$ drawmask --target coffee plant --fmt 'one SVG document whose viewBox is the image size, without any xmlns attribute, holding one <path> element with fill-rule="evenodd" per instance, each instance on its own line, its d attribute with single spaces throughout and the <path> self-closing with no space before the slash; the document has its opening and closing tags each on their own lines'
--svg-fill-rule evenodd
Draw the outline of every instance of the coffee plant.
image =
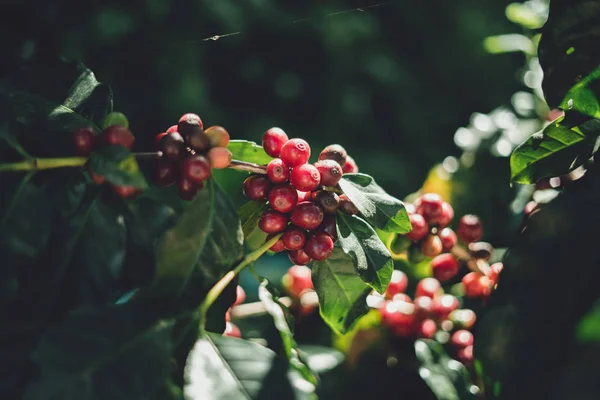
<svg viewBox="0 0 600 400">
<path fill-rule="evenodd" d="M 506 16 L 523 27 L 523 36 L 489 38 L 485 45 L 490 52 L 523 51 L 526 64 L 520 76 L 531 90 L 516 93 L 512 100 L 514 112 L 504 108 L 473 116 L 471 125 L 458 129 L 454 142 L 465 151 L 460 159 L 449 157 L 435 169 L 419 191 L 399 200 L 388 193 L 337 143 L 315 151 L 308 142 L 279 127 L 267 127 L 251 141 L 232 138 L 225 125 L 198 110 L 188 110 L 169 127 L 157 127 L 154 132 L 134 132 L 126 115 L 113 109 L 113 91 L 80 62 L 31 60 L 0 82 L 0 300 L 2 324 L 0 339 L 2 399 L 265 399 L 360 398 L 390 396 L 413 399 L 529 399 L 598 398 L 598 372 L 585 367 L 598 353 L 600 314 L 597 304 L 600 260 L 594 250 L 600 193 L 596 154 L 600 132 L 600 53 L 597 49 L 600 6 L 596 0 L 553 0 L 549 8 L 545 1 L 533 0 L 509 5 Z M 502 226 L 489 220 L 475 194 L 464 189 L 475 185 L 511 202 Z M 491 173 L 490 157 L 510 157 L 510 180 L 502 190 L 486 186 L 485 174 Z M 289 268 L 283 277 L 263 277 L 254 265 L 269 258 Z M 509 248 L 493 246 L 499 230 L 515 231 Z M 242 271 L 256 280 L 257 293 L 247 293 L 239 284 Z M 139 136 L 153 137 L 151 148 L 144 148 L 135 139 Z M 239 208 L 231 198 L 241 192 L 248 200 Z"/>
</svg>

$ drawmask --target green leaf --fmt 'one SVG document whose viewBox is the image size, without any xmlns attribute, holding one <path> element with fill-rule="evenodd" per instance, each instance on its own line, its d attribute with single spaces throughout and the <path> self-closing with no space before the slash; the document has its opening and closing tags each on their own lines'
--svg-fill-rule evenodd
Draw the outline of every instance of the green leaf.
<svg viewBox="0 0 600 400">
<path fill-rule="evenodd" d="M 387 194 L 380 186 L 376 184 L 373 178 L 364 174 L 345 174 L 339 183 L 340 187 L 348 197 L 356 206 L 364 218 L 373 226 L 386 232 L 407 233 L 412 229 L 408 215 L 403 202 Z"/>
<path fill-rule="evenodd" d="M 145 188 L 148 186 L 145 179 L 133 154 L 123 146 L 104 146 L 93 152 L 88 162 L 89 167 L 91 171 L 97 174 L 102 175 L 112 184 L 121 185 L 132 186 L 140 188 Z"/>
<path fill-rule="evenodd" d="M 598 66 L 589 74 L 574 85 L 566 94 L 559 107 L 567 111 L 573 110 L 592 118 L 600 119 L 600 105 L 598 101 L 597 93 L 600 93 L 600 85 L 598 81 L 600 77 L 600 66 Z"/>
<path fill-rule="evenodd" d="M 321 315 L 327 324 L 338 333 L 345 333 L 350 329 L 356 320 L 369 311 L 365 300 L 372 289 L 357 275 L 352 258 L 339 247 L 335 247 L 331 257 L 324 261 L 313 261 L 312 278 L 319 300 Z"/>
<path fill-rule="evenodd" d="M 266 204 L 262 202 L 249 201 L 242 206 L 238 211 L 242 224 L 242 229 L 247 247 L 252 251 L 257 250 L 266 240 L 268 235 L 257 226 L 263 211 L 266 207 Z"/>
<path fill-rule="evenodd" d="M 102 128 L 103 130 L 112 126 L 118 125 L 119 126 L 123 126 L 127 128 L 129 127 L 129 122 L 127 118 L 123 113 L 117 112 L 112 112 L 106 116 L 102 122 Z"/>
<path fill-rule="evenodd" d="M 151 398 L 159 392 L 170 374 L 171 340 L 172 323 L 161 321 L 157 322 L 137 304 L 131 303 L 123 306 L 111 306 L 100 309 L 83 309 L 73 312 L 60 325 L 49 328 L 42 337 L 34 354 L 34 361 L 40 370 L 39 377 L 28 385 L 24 400 L 57 400 L 134 399 Z"/>
<path fill-rule="evenodd" d="M 286 316 L 289 312 L 285 306 L 269 291 L 269 281 L 263 280 L 258 289 L 258 295 L 266 310 L 273 318 L 275 327 L 279 331 L 282 341 L 285 354 L 289 362 L 291 367 L 295 369 L 305 379 L 314 385 L 317 385 L 317 379 L 314 373 L 303 363 L 298 354 L 297 344 L 294 338 L 293 332 L 289 325 Z"/>
<path fill-rule="evenodd" d="M 419 374 L 439 400 L 453 400 L 474 399 L 479 392 L 479 388 L 470 381 L 469 373 L 464 365 L 448 356 L 440 344 L 432 340 L 420 339 L 415 342 L 415 353 L 420 363 Z"/>
<path fill-rule="evenodd" d="M 363 280 L 367 284 L 380 293 L 384 293 L 390 281 L 394 265 L 390 253 L 381 240 L 373 228 L 364 220 L 356 216 L 350 216 L 340 212 L 337 216 L 337 229 L 339 244 L 342 249 L 352 260 L 356 271 Z"/>
<path fill-rule="evenodd" d="M 279 357 L 272 351 L 260 345 L 242 340 L 213 334 L 197 341 L 188 358 L 186 369 L 187 383 L 184 389 L 185 399 L 194 400 L 267 399 L 311 399 L 315 398 L 314 392 L 315 388 L 313 384 L 305 380 L 295 370 L 289 370 L 286 359 Z"/>
<path fill-rule="evenodd" d="M 259 145 L 254 142 L 243 140 L 231 140 L 227 147 L 232 153 L 232 158 L 236 160 L 254 163 L 262 165 L 268 164 L 273 158 L 266 154 L 262 146 Z"/>
<path fill-rule="evenodd" d="M 600 304 L 598 304 L 587 313 L 580 321 L 576 329 L 576 339 L 580 342 L 600 342 Z"/>
</svg>

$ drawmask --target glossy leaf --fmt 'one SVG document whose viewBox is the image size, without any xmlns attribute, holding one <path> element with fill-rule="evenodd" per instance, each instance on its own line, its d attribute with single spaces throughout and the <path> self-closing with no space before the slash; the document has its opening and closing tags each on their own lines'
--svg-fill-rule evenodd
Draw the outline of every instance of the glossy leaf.
<svg viewBox="0 0 600 400">
<path fill-rule="evenodd" d="M 358 318 L 367 313 L 369 309 L 366 304 L 366 299 L 371 289 L 357 274 L 352 258 L 337 246 L 328 260 L 322 261 L 313 261 L 312 278 L 319 300 L 321 316 L 330 327 L 341 334 L 347 332 Z"/>
<path fill-rule="evenodd" d="M 375 227 L 387 232 L 405 233 L 410 232 L 411 226 L 408 214 L 402 202 L 386 193 L 380 186 L 376 184 L 373 178 L 364 174 L 345 174 L 339 183 L 340 187 L 348 197 L 357 207 L 362 217 Z"/>
<path fill-rule="evenodd" d="M 257 226 L 263 211 L 266 207 L 266 204 L 261 202 L 249 201 L 242 206 L 238 211 L 242 224 L 242 229 L 247 247 L 252 251 L 258 249 L 263 244 L 264 244 L 268 235 Z"/>
<path fill-rule="evenodd" d="M 372 227 L 360 217 L 347 215 L 340 212 L 337 216 L 337 229 L 339 244 L 342 250 L 349 255 L 353 262 L 356 271 L 363 280 L 367 284 L 377 291 L 381 293 L 385 292 L 390 280 L 394 266 L 390 253 Z"/>
<path fill-rule="evenodd" d="M 598 100 L 598 94 L 600 94 L 600 85 L 598 81 L 600 77 L 600 65 L 589 74 L 575 84 L 566 94 L 559 107 L 567 111 L 573 110 L 592 118 L 600 119 L 600 104 Z"/>
<path fill-rule="evenodd" d="M 92 172 L 104 176 L 110 183 L 118 185 L 134 186 L 142 189 L 148 186 L 144 177 L 140 170 L 134 155 L 122 146 L 106 146 L 98 149 L 93 152 L 88 162 L 89 167 Z"/>
<path fill-rule="evenodd" d="M 188 358 L 186 365 L 186 377 L 187 383 L 184 389 L 186 400 L 266 399 L 310 399 L 315 398 L 314 392 L 315 388 L 313 384 L 305 380 L 295 370 L 289 370 L 286 359 L 278 357 L 274 352 L 260 345 L 239 339 L 210 334 L 208 336 L 197 341 Z"/>
<path fill-rule="evenodd" d="M 236 160 L 254 163 L 262 165 L 265 165 L 273 159 L 264 151 L 263 147 L 251 141 L 241 140 L 231 140 L 227 147 L 232 153 L 232 158 Z"/>
<path fill-rule="evenodd" d="M 578 324 L 576 330 L 576 339 L 580 342 L 600 342 L 600 304 L 593 307 L 581 320 Z"/>
</svg>

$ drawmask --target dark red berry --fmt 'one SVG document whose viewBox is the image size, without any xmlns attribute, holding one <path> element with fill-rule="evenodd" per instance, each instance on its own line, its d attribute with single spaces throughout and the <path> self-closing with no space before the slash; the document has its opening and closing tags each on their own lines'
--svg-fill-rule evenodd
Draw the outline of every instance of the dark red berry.
<svg viewBox="0 0 600 400">
<path fill-rule="evenodd" d="M 294 138 L 287 141 L 282 147 L 279 156 L 286 164 L 293 168 L 293 167 L 307 163 L 310 157 L 311 151 L 309 144 L 303 139 Z"/>
<path fill-rule="evenodd" d="M 338 163 L 342 168 L 346 163 L 348 156 L 346 150 L 340 145 L 336 144 L 332 144 L 323 149 L 320 154 L 318 160 L 332 160 Z"/>
<path fill-rule="evenodd" d="M 164 160 L 159 160 L 157 163 L 154 183 L 158 186 L 168 186 L 176 182 L 179 176 L 179 164 Z"/>
<path fill-rule="evenodd" d="M 212 147 L 208 152 L 206 156 L 209 160 L 212 168 L 219 169 L 223 169 L 228 167 L 231 163 L 232 159 L 232 155 L 231 151 L 224 147 Z"/>
<path fill-rule="evenodd" d="M 265 176 L 261 175 L 251 175 L 243 182 L 244 194 L 250 199 L 256 201 L 261 201 L 266 199 L 270 189 L 271 189 L 271 183 Z"/>
<path fill-rule="evenodd" d="M 170 133 L 172 132 L 163 132 L 156 135 L 155 140 L 156 149 L 161 151 L 161 147 L 160 143 L 163 137 L 164 137 Z"/>
<path fill-rule="evenodd" d="M 269 179 L 272 183 L 278 184 L 287 182 L 290 177 L 290 169 L 280 158 L 276 158 L 272 160 L 267 164 L 267 175 Z"/>
<path fill-rule="evenodd" d="M 319 185 L 321 181 L 321 176 L 318 170 L 315 166 L 308 164 L 303 164 L 293 168 L 290 177 L 290 181 L 293 186 L 298 190 L 308 192 L 315 190 Z"/>
<path fill-rule="evenodd" d="M 293 264 L 303 266 L 301 265 L 306 265 L 312 261 L 312 260 L 301 248 L 300 250 L 290 251 L 289 250 L 288 255 L 290 260 Z"/>
<path fill-rule="evenodd" d="M 329 214 L 333 215 L 337 212 L 339 205 L 339 199 L 338 195 L 333 192 L 324 190 L 318 192 L 315 197 L 314 201 L 322 208 L 325 214 Z"/>
<path fill-rule="evenodd" d="M 94 172 L 89 172 L 90 177 L 95 184 L 100 185 L 105 183 L 106 181 L 106 180 L 105 176 L 98 174 L 92 173 Z"/>
<path fill-rule="evenodd" d="M 342 177 L 343 173 L 342 168 L 338 162 L 333 160 L 321 160 L 314 164 L 320 174 L 320 184 L 326 186 L 336 186 Z"/>
<path fill-rule="evenodd" d="M 118 125 L 114 125 L 104 130 L 102 135 L 104 142 L 108 145 L 121 145 L 128 149 L 131 149 L 135 140 L 133 135 L 129 129 L 123 126 Z"/>
<path fill-rule="evenodd" d="M 298 193 L 298 201 L 299 203 L 305 201 L 311 201 L 312 199 L 312 192 L 309 192 L 297 191 Z"/>
<path fill-rule="evenodd" d="M 415 213 L 409 215 L 410 223 L 411 221 L 412 230 L 408 233 L 406 235 L 410 240 L 414 241 L 418 241 L 422 239 L 429 232 L 428 228 L 427 223 L 423 217 L 419 214 Z"/>
<path fill-rule="evenodd" d="M 315 260 L 321 261 L 326 260 L 330 256 L 333 251 L 334 245 L 333 241 L 331 237 L 325 233 L 321 232 L 314 232 L 309 238 L 304 247 L 304 252 L 310 257 Z"/>
<path fill-rule="evenodd" d="M 163 152 L 163 157 L 170 160 L 176 161 L 180 160 L 184 157 L 185 153 L 185 148 L 184 141 L 181 135 L 177 132 L 173 132 L 168 134 L 161 137 L 159 144 L 159 150 Z"/>
<path fill-rule="evenodd" d="M 464 348 L 468 346 L 472 345 L 474 340 L 473 335 L 470 331 L 466 330 L 459 330 L 454 332 L 450 340 L 451 344 L 457 348 Z"/>
<path fill-rule="evenodd" d="M 448 226 L 454 217 L 454 211 L 451 205 L 447 202 L 443 202 L 442 205 L 442 209 L 441 214 L 432 222 L 435 223 L 439 228 L 443 228 L 447 226 Z"/>
<path fill-rule="evenodd" d="M 303 265 L 295 265 L 290 267 L 287 272 L 282 279 L 282 283 L 287 292 L 293 297 L 297 299 L 304 291 L 312 289 L 313 285 L 311 277 L 311 269 Z"/>
<path fill-rule="evenodd" d="M 433 298 L 426 296 L 418 296 L 414 298 L 415 311 L 414 309 L 415 319 L 422 320 L 433 317 Z"/>
<path fill-rule="evenodd" d="M 338 238 L 337 234 L 336 223 L 335 215 L 325 215 L 323 221 L 320 226 L 315 231 L 323 232 L 329 235 L 332 239 L 335 244 Z"/>
<path fill-rule="evenodd" d="M 360 171 L 359 170 L 355 161 L 351 156 L 347 156 L 346 163 L 342 166 L 344 174 L 349 173 L 357 173 Z"/>
<path fill-rule="evenodd" d="M 290 218 L 292 223 L 297 226 L 304 229 L 309 230 L 314 230 L 322 223 L 324 218 L 324 214 L 322 210 L 319 206 L 312 202 L 307 201 L 305 202 L 299 203 L 293 211 Z"/>
<path fill-rule="evenodd" d="M 179 194 L 182 199 L 190 202 L 203 187 L 203 183 L 195 183 L 188 179 L 184 178 L 180 178 L 177 185 Z"/>
<path fill-rule="evenodd" d="M 354 215 L 358 214 L 358 209 L 353 202 L 349 200 L 347 196 L 344 194 L 340 196 L 339 197 L 339 210 L 345 213 L 350 215 Z"/>
<path fill-rule="evenodd" d="M 302 249 L 304 247 L 306 240 L 306 231 L 298 227 L 290 226 L 285 231 L 282 237 L 282 241 L 285 248 L 290 251 Z"/>
<path fill-rule="evenodd" d="M 402 293 L 407 289 L 408 285 L 408 279 L 407 275 L 403 272 L 399 270 L 394 270 L 389 284 L 387 289 L 385 293 L 385 297 L 391 299 L 396 295 Z"/>
<path fill-rule="evenodd" d="M 285 250 L 286 250 L 281 237 L 280 237 L 276 243 L 272 246 L 270 248 L 271 251 L 276 252 L 281 252 Z M 267 241 L 268 241 L 274 237 L 275 235 L 276 234 L 272 234 L 267 237 Z"/>
<path fill-rule="evenodd" d="M 211 126 L 204 131 L 209 140 L 209 144 L 211 148 L 218 147 L 225 147 L 229 144 L 230 138 L 228 131 L 224 128 L 220 126 Z"/>
<path fill-rule="evenodd" d="M 433 339 L 437 330 L 437 325 L 435 321 L 431 319 L 425 319 L 418 324 L 416 331 L 417 337 L 429 339 Z"/>
<path fill-rule="evenodd" d="M 211 167 L 210 163 L 206 157 L 199 155 L 193 155 L 185 158 L 181 165 L 182 171 L 182 176 L 196 183 L 200 183 L 206 181 L 211 175 Z"/>
<path fill-rule="evenodd" d="M 80 156 L 88 156 L 93 150 L 97 142 L 97 138 L 94 130 L 90 128 L 81 128 L 74 132 L 73 137 L 74 145 L 75 143 L 76 154 Z"/>
<path fill-rule="evenodd" d="M 181 116 L 178 123 L 178 132 L 184 137 L 185 137 L 195 132 L 200 132 L 203 128 L 203 124 L 199 116 L 192 113 L 188 113 Z"/>
<path fill-rule="evenodd" d="M 459 264 L 457 259 L 453 255 L 449 253 L 437 255 L 432 261 L 431 264 L 432 268 L 433 276 L 441 282 L 445 282 L 453 278 L 458 273 L 459 269 Z"/>
<path fill-rule="evenodd" d="M 289 213 L 295 208 L 297 204 L 298 196 L 297 192 L 295 188 L 288 184 L 281 184 L 273 187 L 269 192 L 268 196 L 268 200 L 272 208 L 276 211 L 283 213 Z"/>
<path fill-rule="evenodd" d="M 442 243 L 443 251 L 449 252 L 456 244 L 457 242 L 457 237 L 455 232 L 450 228 L 446 227 L 439 232 L 438 235 L 440 238 Z"/>
<path fill-rule="evenodd" d="M 480 219 L 475 215 L 467 214 L 469 215 L 465 215 L 460 219 L 457 231 L 458 236 L 463 242 L 468 243 L 475 242 L 481 239 L 483 232 L 482 225 Z"/>
<path fill-rule="evenodd" d="M 443 248 L 442 242 L 440 238 L 436 235 L 431 234 L 424 238 L 421 244 L 421 250 L 424 256 L 431 258 L 437 256 L 442 252 Z"/>
<path fill-rule="evenodd" d="M 435 318 L 439 321 L 445 320 L 450 314 L 460 306 L 460 301 L 454 296 L 449 294 L 445 294 L 441 296 L 434 299 L 433 304 L 433 313 L 435 314 Z"/>
<path fill-rule="evenodd" d="M 207 151 L 210 147 L 209 139 L 207 135 L 203 131 L 199 130 L 185 135 L 185 143 L 192 149 L 198 152 L 202 153 Z"/>
<path fill-rule="evenodd" d="M 434 223 L 437 218 L 442 214 L 442 208 L 443 200 L 438 194 L 434 193 L 427 193 L 420 197 L 420 198 L 416 209 L 417 213 L 421 214 L 425 220 L 429 223 Z"/>
<path fill-rule="evenodd" d="M 268 210 L 263 213 L 260 219 L 258 226 L 263 232 L 271 234 L 283 232 L 288 224 L 288 217 L 284 214 L 272 210 Z"/>
<path fill-rule="evenodd" d="M 125 198 L 129 198 L 134 196 L 140 193 L 142 189 L 135 187 L 131 186 L 119 185 L 113 185 L 112 187 L 115 193 L 119 195 L 120 197 Z"/>
<path fill-rule="evenodd" d="M 395 336 L 402 337 L 410 336 L 413 334 L 415 325 L 414 306 L 410 303 L 399 300 L 394 300 L 390 301 L 386 301 L 383 306 L 379 309 L 382 325 L 386 326 Z"/>
<path fill-rule="evenodd" d="M 441 287 L 440 283 L 437 279 L 428 277 L 421 280 L 417 285 L 415 292 L 415 297 L 424 296 L 430 297 L 432 298 L 441 291 Z"/>
<path fill-rule="evenodd" d="M 493 283 L 488 277 L 479 273 L 475 272 L 470 272 L 463 277 L 462 282 L 463 289 L 465 296 L 470 297 L 484 297 L 490 294 Z"/>
<path fill-rule="evenodd" d="M 489 279 L 495 284 L 498 280 L 498 278 L 504 267 L 502 262 L 498 262 L 491 265 L 490 266 L 490 270 L 488 274 Z"/>
<path fill-rule="evenodd" d="M 284 144 L 288 141 L 288 136 L 281 128 L 273 127 L 266 131 L 263 136 L 262 143 L 264 149 L 267 154 L 272 157 L 279 157 L 282 148 Z"/>
<path fill-rule="evenodd" d="M 166 133 L 169 133 L 178 132 L 178 125 L 174 125 L 170 126 L 167 130 Z"/>
</svg>

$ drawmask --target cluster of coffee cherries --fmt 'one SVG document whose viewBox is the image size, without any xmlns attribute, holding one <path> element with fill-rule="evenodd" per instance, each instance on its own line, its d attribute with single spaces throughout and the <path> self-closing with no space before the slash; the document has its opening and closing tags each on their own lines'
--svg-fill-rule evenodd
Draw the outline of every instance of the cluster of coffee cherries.
<svg viewBox="0 0 600 400">
<path fill-rule="evenodd" d="M 244 193 L 250 199 L 256 201 L 268 201 L 268 207 L 261 216 L 258 227 L 271 237 L 283 233 L 280 239 L 270 249 L 276 252 L 287 250 L 291 261 L 296 265 L 306 265 L 312 260 L 326 260 L 331 254 L 337 237 L 335 215 L 338 210 L 355 215 L 358 211 L 353 203 L 344 195 L 338 195 L 336 187 L 343 174 L 358 172 L 356 164 L 341 145 L 328 145 L 320 154 L 316 163 L 308 164 L 312 149 L 305 140 L 297 138 L 288 139 L 287 134 L 281 128 L 271 128 L 264 133 L 262 142 L 265 152 L 273 158 L 266 167 L 266 174 L 257 174 L 249 176 L 244 182 Z"/>
<path fill-rule="evenodd" d="M 154 182 L 157 186 L 168 186 L 176 183 L 180 197 L 185 200 L 192 200 L 203 187 L 205 182 L 211 177 L 212 168 L 221 169 L 226 168 L 230 165 L 232 158 L 231 152 L 226 148 L 230 139 L 229 133 L 222 126 L 214 126 L 204 129 L 202 121 L 198 115 L 191 113 L 185 113 L 179 120 L 177 125 L 173 125 L 164 132 L 157 135 L 156 140 L 157 149 L 163 154 L 157 164 Z"/>
<path fill-rule="evenodd" d="M 93 128 L 88 127 L 80 128 L 73 133 L 73 140 L 75 147 L 76 155 L 84 157 L 88 157 L 95 149 L 105 146 L 115 146 L 119 145 L 131 150 L 135 140 L 134 136 L 130 130 L 126 127 L 121 125 L 113 125 L 106 128 L 100 133 L 96 132 Z M 120 185 L 110 185 L 119 196 L 126 198 L 133 196 L 139 193 L 140 189 L 132 186 Z M 97 184 L 103 184 L 107 181 L 104 176 L 90 172 L 90 176 L 93 182 Z"/>
<path fill-rule="evenodd" d="M 234 303 L 230 309 L 226 312 L 225 316 L 226 320 L 226 325 L 224 333 L 223 331 L 223 336 L 228 336 L 232 337 L 241 338 L 242 336 L 241 331 L 238 326 L 231 322 L 231 308 L 243 304 L 246 298 L 246 294 L 243 288 L 239 285 L 237 285 L 236 290 L 236 299 Z"/>
</svg>

